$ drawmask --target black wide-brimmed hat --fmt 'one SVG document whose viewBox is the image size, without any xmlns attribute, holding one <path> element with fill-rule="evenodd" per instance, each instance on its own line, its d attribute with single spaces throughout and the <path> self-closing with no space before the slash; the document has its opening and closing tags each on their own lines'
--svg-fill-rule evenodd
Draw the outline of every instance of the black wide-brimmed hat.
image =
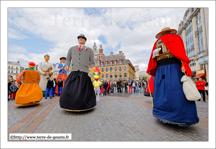
<svg viewBox="0 0 216 149">
<path fill-rule="evenodd" d="M 63 59 L 67 60 L 66 59 L 66 57 L 61 57 L 60 60 Z"/>
<path fill-rule="evenodd" d="M 87 37 L 86 39 L 85 35 L 81 34 L 77 37 L 79 40 L 80 37 L 85 39 L 87 42 Z"/>
</svg>

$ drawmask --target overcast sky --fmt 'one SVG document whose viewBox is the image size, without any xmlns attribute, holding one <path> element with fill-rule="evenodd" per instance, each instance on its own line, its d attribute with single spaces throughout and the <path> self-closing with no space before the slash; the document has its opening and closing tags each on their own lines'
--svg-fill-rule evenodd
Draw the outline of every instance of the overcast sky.
<svg viewBox="0 0 216 149">
<path fill-rule="evenodd" d="M 44 60 L 43 55 L 50 54 L 50 63 L 58 63 L 61 56 L 66 56 L 70 47 L 78 44 L 77 37 L 80 34 L 84 34 L 87 38 L 86 46 L 93 48 L 94 41 L 99 49 L 101 43 L 105 53 L 103 54 L 108 55 L 112 52 L 117 55 L 119 50 L 123 52 L 129 60 L 130 59 L 133 65 L 139 65 L 140 71 L 146 71 L 150 55 L 153 45 L 156 40 L 155 35 L 163 28 L 167 26 L 178 30 L 178 25 L 184 14 L 187 8 L 8 8 L 8 61 L 21 61 L 21 66 L 28 67 L 28 62 L 32 61 L 37 64 Z"/>
</svg>

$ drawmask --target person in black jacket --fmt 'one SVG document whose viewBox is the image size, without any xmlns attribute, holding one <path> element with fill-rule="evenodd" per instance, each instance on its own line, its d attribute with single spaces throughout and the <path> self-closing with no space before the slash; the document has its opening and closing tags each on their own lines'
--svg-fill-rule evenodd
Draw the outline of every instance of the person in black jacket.
<svg viewBox="0 0 216 149">
<path fill-rule="evenodd" d="M 9 97 L 10 93 L 10 89 L 11 83 L 9 78 L 8 80 L 8 102 L 10 99 Z"/>
<path fill-rule="evenodd" d="M 128 89 L 127 91 L 128 87 L 128 84 L 127 79 L 124 84 L 125 89 L 125 93 L 128 93 Z"/>
<path fill-rule="evenodd" d="M 57 84 L 58 84 L 58 96 L 60 96 L 62 92 L 63 82 L 60 77 L 59 80 Z"/>
<path fill-rule="evenodd" d="M 46 100 L 49 92 L 49 96 L 51 100 L 52 98 L 52 91 L 53 85 L 53 81 L 48 78 L 50 77 L 45 78 L 47 79 L 47 84 L 46 89 L 45 98 Z"/>
<path fill-rule="evenodd" d="M 106 95 L 108 84 L 106 79 L 104 83 L 103 82 L 104 91 L 104 95 Z"/>
<path fill-rule="evenodd" d="M 118 93 L 121 92 L 120 87 L 120 78 L 117 82 L 117 87 Z"/>
</svg>

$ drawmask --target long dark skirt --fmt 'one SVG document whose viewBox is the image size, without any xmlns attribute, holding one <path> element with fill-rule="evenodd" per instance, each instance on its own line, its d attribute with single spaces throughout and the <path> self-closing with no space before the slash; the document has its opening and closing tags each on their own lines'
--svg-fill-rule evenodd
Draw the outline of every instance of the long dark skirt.
<svg viewBox="0 0 216 149">
<path fill-rule="evenodd" d="M 62 93 L 60 97 L 60 107 L 67 110 L 78 111 L 82 111 L 89 110 L 95 107 L 96 105 L 96 98 L 93 85 L 90 78 L 86 72 L 76 71 L 72 71 L 74 72 L 71 72 L 64 85 Z"/>
<path fill-rule="evenodd" d="M 181 71 L 180 72 L 181 66 L 181 62 L 175 59 L 169 59 L 168 62 L 165 58 L 165 60 L 159 63 L 156 72 L 154 83 L 154 91 L 153 104 L 154 102 L 153 114 L 158 120 L 164 123 L 177 124 L 175 125 L 184 126 L 189 126 L 193 124 L 199 123 L 199 119 L 197 115 L 197 111 L 195 101 L 188 101 L 185 96 L 183 92 L 183 89 L 182 82 L 180 81 L 183 75 Z"/>
</svg>

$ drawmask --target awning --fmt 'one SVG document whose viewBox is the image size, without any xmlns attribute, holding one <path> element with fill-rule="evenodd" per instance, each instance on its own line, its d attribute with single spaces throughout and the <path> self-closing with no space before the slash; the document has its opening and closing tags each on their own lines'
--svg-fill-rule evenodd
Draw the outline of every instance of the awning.
<svg viewBox="0 0 216 149">
<path fill-rule="evenodd" d="M 199 74 L 194 77 L 195 78 L 206 77 L 206 74 L 204 73 L 200 74 Z"/>
</svg>

